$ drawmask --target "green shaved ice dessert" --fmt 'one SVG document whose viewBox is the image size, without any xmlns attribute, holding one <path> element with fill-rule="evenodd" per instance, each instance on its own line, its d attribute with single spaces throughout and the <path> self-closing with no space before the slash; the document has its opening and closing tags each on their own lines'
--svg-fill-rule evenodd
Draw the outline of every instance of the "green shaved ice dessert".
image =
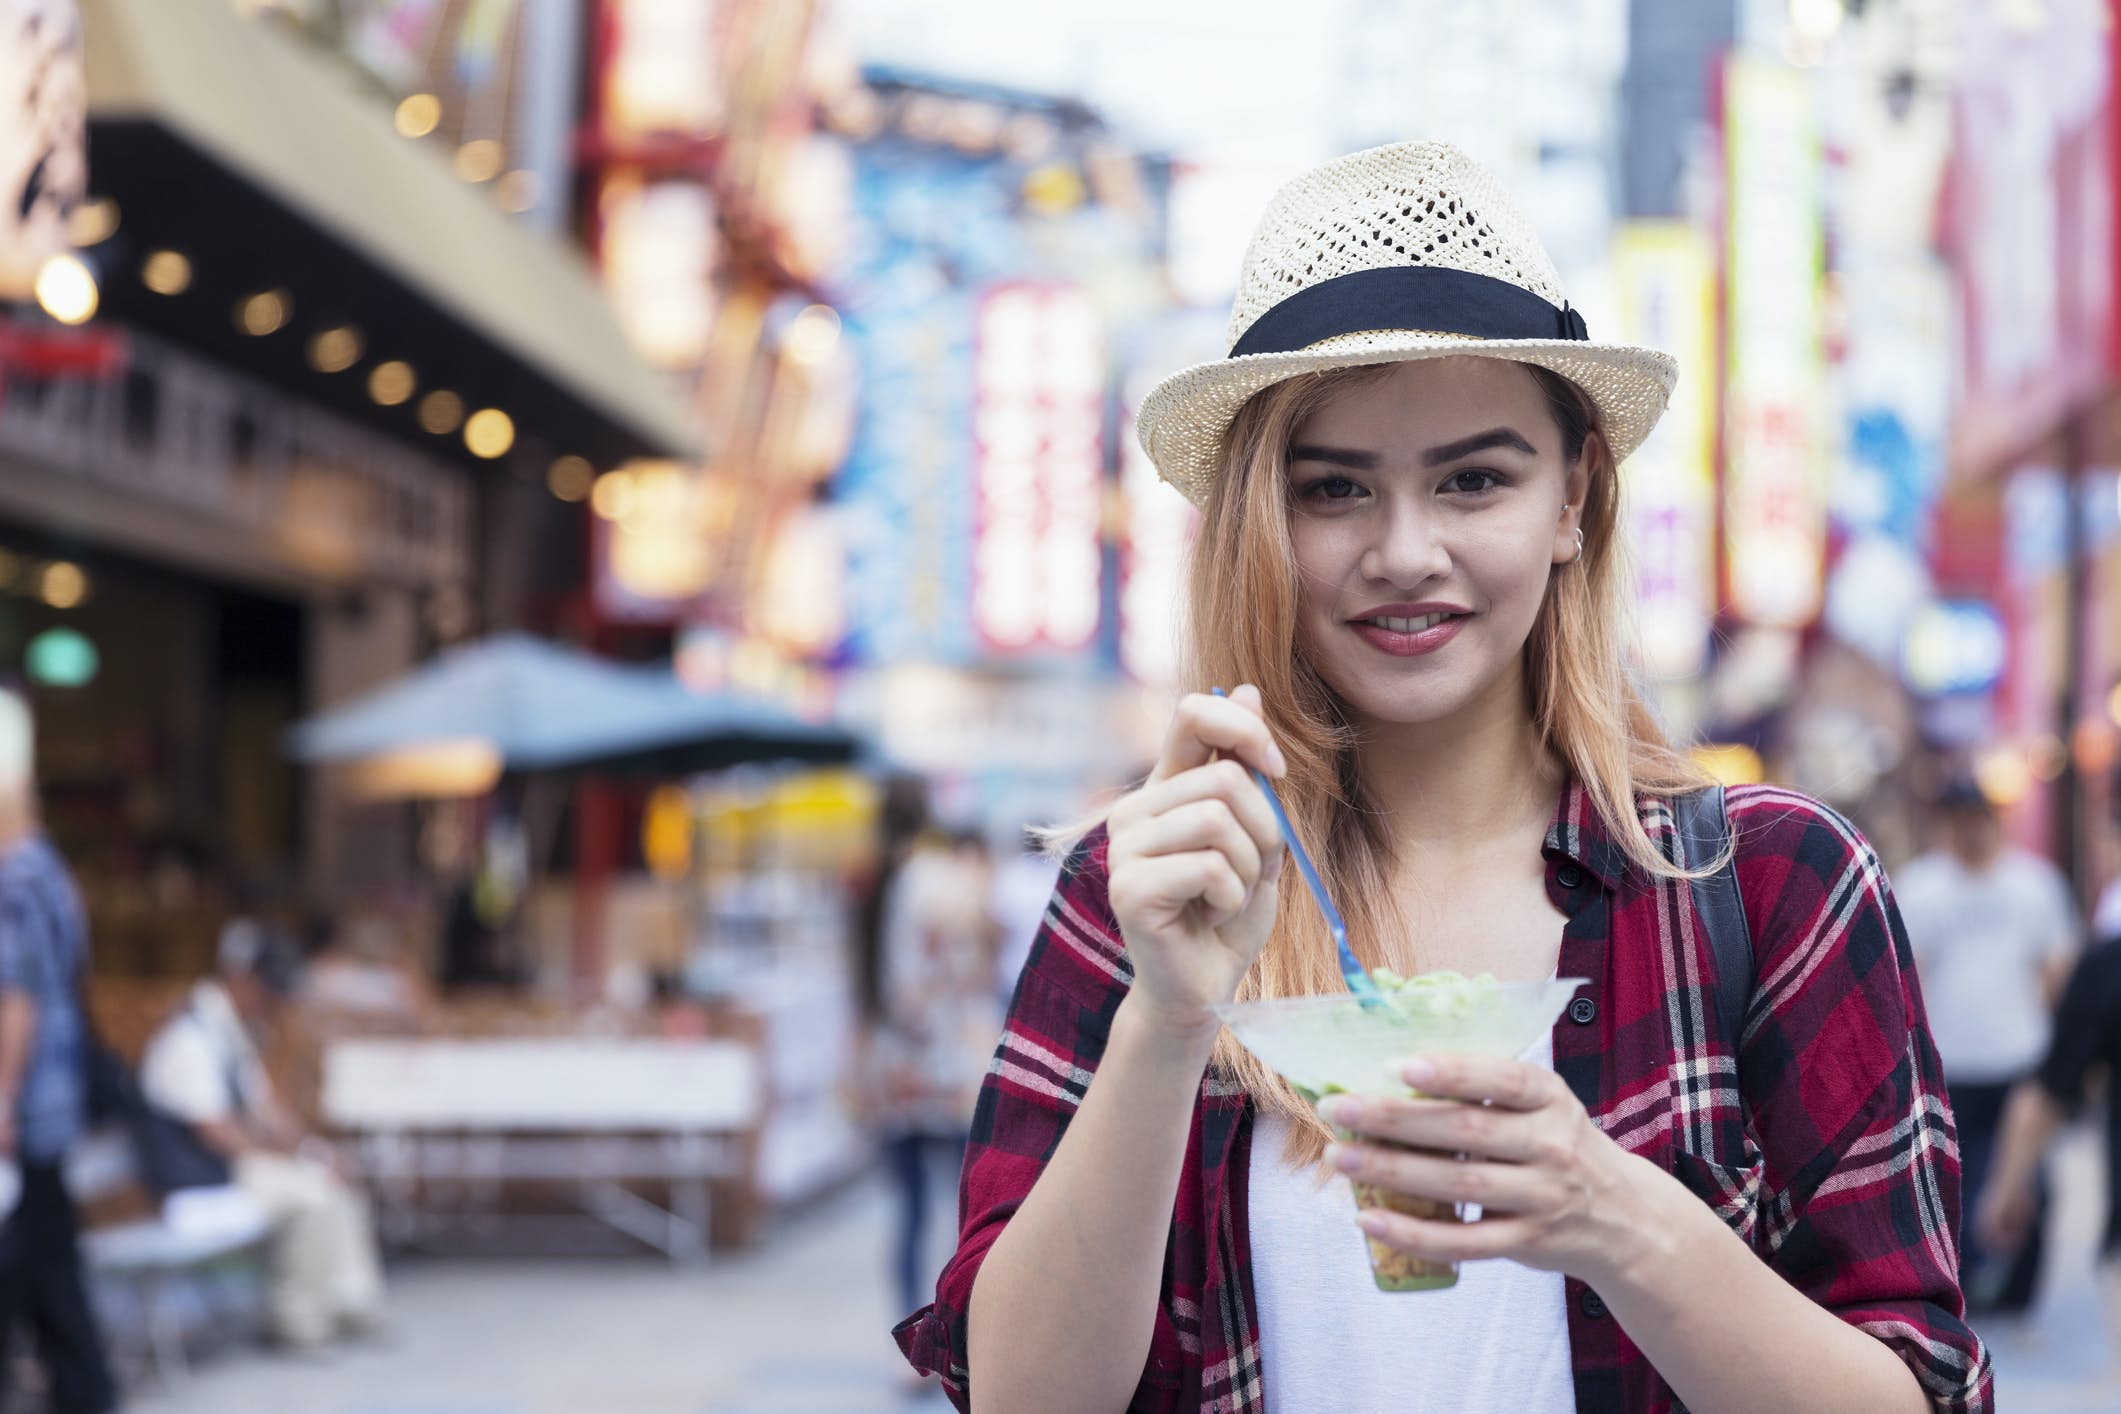
<svg viewBox="0 0 2121 1414">
<path fill-rule="evenodd" d="M 1394 1075 L 1395 1063 L 1421 1052 L 1517 1056 L 1533 1044 L 1553 1023 L 1582 979 L 1559 979 L 1536 983 L 1503 983 L 1490 974 L 1471 976 L 1445 970 L 1405 977 L 1385 968 L 1373 972 L 1384 1005 L 1372 1006 L 1343 993 L 1226 1005 L 1216 1012 L 1246 1046 L 1301 1091 L 1314 1097 L 1341 1092 L 1405 1095 L 1408 1087 Z"/>
<path fill-rule="evenodd" d="M 1418 1054 L 1473 1054 L 1516 1057 L 1533 1045 L 1554 1023 L 1583 979 L 1565 978 L 1535 983 L 1503 983 L 1487 973 L 1471 977 L 1452 971 L 1404 977 L 1386 968 L 1372 972 L 1384 1005 L 1367 1004 L 1344 993 L 1225 1005 L 1215 1010 L 1241 1041 L 1313 1103 L 1331 1093 L 1406 1096 L 1411 1090 L 1397 1075 L 1397 1063 Z M 1457 1273 L 1453 1265 L 1422 1262 L 1367 1238 L 1375 1285 L 1386 1291 L 1434 1290 L 1455 1284 Z M 1432 1220 L 1458 1220 L 1456 1206 L 1356 1184 L 1357 1207 L 1381 1207 Z"/>
</svg>

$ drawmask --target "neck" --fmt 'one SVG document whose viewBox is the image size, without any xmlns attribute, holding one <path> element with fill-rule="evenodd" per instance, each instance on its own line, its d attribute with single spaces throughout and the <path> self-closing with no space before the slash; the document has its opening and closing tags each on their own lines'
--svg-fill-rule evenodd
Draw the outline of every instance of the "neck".
<svg viewBox="0 0 2121 1414">
<path fill-rule="evenodd" d="M 1534 831 L 1544 834 L 1565 775 L 1561 766 L 1543 746 L 1525 705 L 1521 680 L 1513 673 L 1490 692 L 1445 720 L 1416 724 L 1368 724 L 1358 749 L 1357 769 L 1369 798 L 1387 816 L 1395 843 L 1414 853 L 1461 852 Z"/>
<path fill-rule="evenodd" d="M 0 850 L 10 849 L 34 835 L 39 827 L 36 811 L 30 803 L 17 799 L 0 799 Z"/>
</svg>

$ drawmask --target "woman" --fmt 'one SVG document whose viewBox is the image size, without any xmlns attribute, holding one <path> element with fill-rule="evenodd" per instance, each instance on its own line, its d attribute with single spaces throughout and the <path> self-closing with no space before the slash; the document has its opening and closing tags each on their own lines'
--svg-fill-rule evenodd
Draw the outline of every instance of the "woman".
<svg viewBox="0 0 2121 1414">
<path fill-rule="evenodd" d="M 1875 857 L 1844 820 L 1807 798 L 1769 787 L 1734 790 L 1727 800 L 1757 975 L 1741 1038 L 1718 1034 L 1713 954 L 1670 850 L 1669 796 L 1703 784 L 1663 740 L 1623 668 L 1616 467 L 1654 425 L 1677 372 L 1665 355 L 1592 343 L 1523 222 L 1485 174 L 1448 146 L 1411 144 L 1341 158 L 1282 189 L 1247 252 L 1228 359 L 1173 376 L 1143 404 L 1140 434 L 1162 473 L 1205 510 L 1190 581 L 1193 665 L 1199 684 L 1244 683 L 1229 699 L 1184 698 L 1155 769 L 1071 854 L 983 1091 L 966 1170 L 961 1244 L 931 1306 L 898 1328 L 902 1349 L 978 1411 L 1841 1410 L 1987 1409 L 1987 1355 L 1960 1317 L 1954 1137 L 1903 934 Z M 1239 763 L 1274 775 L 1370 966 L 1591 978 L 1540 1053 L 1520 1062 L 1411 1057 L 1404 1077 L 1432 1100 L 1329 1100 L 1324 1120 L 1216 1026 L 1211 1003 L 1339 989 L 1334 950 L 1305 891 L 1283 889 L 1275 824 Z M 1370 1285 L 1344 1177 L 1382 1189 L 1484 1206 L 1468 1225 L 1364 1211 L 1362 1231 L 1415 1257 L 1468 1264 L 1451 1292 L 1384 1295 Z M 1360 1137 L 1329 1148 L 1328 1119 Z"/>
</svg>

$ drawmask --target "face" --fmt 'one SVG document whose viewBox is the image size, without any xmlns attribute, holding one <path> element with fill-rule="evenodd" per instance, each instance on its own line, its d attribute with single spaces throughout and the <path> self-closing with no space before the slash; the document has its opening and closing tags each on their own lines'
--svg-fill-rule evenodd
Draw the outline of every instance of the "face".
<svg viewBox="0 0 2121 1414">
<path fill-rule="evenodd" d="M 1960 859 L 1972 863 L 1982 863 L 1996 850 L 2001 838 L 2000 826 L 1992 813 L 1984 810 L 1960 808 L 1947 812 L 1944 818 L 1945 832 L 1949 846 Z"/>
<path fill-rule="evenodd" d="M 1299 635 L 1302 651 L 1357 721 L 1380 725 L 1436 723 L 1466 711 L 1521 710 L 1522 654 L 1555 567 L 1576 557 L 1575 534 L 1587 471 L 1564 462 L 1560 430 L 1539 382 L 1522 364 L 1477 356 L 1397 364 L 1388 374 L 1344 392 L 1297 427 L 1287 459 L 1291 533 L 1299 575 Z"/>
</svg>

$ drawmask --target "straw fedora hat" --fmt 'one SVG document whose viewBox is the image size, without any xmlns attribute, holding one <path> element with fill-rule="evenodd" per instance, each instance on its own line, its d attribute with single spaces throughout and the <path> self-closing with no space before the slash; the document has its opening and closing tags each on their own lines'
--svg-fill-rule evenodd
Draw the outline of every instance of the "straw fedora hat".
<svg viewBox="0 0 2121 1414">
<path fill-rule="evenodd" d="M 1416 142 L 1381 147 L 1339 158 L 1289 181 L 1272 199 L 1247 249 L 1229 324 L 1227 357 L 1170 375 L 1152 389 L 1137 413 L 1137 437 L 1163 477 L 1199 506 L 1207 502 L 1228 428 L 1241 406 L 1257 391 L 1298 374 L 1355 366 L 1470 354 L 1538 364 L 1578 383 L 1598 405 L 1616 462 L 1641 446 L 1665 407 L 1678 374 L 1676 361 L 1660 350 L 1591 342 L 1582 316 L 1565 302 L 1553 264 L 1521 214 L 1489 174 L 1448 143 Z"/>
</svg>

